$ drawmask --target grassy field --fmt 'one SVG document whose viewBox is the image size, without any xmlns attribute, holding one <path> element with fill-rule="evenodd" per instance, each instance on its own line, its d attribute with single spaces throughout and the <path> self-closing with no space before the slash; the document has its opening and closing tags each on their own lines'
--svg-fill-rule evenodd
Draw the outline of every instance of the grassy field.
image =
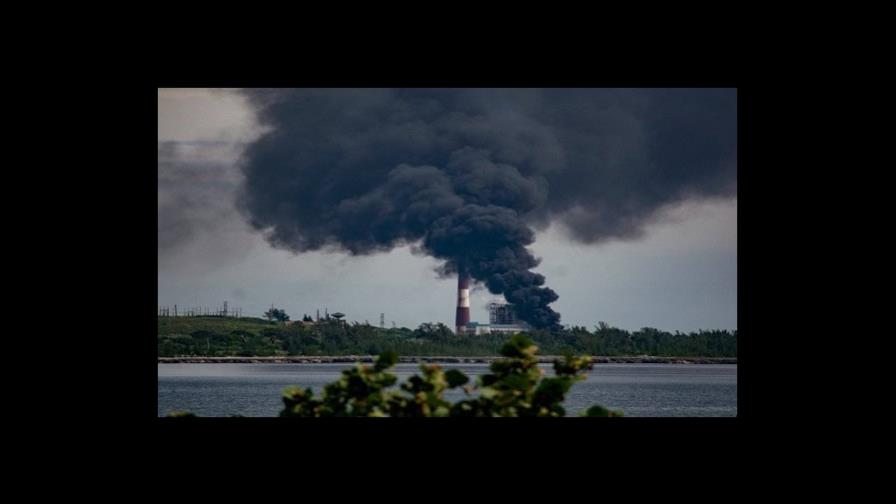
<svg viewBox="0 0 896 504">
<path fill-rule="evenodd" d="M 210 316 L 201 316 L 199 317 L 158 317 L 158 336 L 189 335 L 196 331 L 206 331 L 225 334 L 235 331 L 243 331 L 259 335 L 262 329 L 276 327 L 281 324 L 258 318 L 229 318 Z"/>
</svg>

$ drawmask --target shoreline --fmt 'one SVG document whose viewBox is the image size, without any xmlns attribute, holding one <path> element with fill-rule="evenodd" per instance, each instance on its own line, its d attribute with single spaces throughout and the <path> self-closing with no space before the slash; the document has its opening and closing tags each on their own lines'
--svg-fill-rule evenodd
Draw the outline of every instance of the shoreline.
<svg viewBox="0 0 896 504">
<path fill-rule="evenodd" d="M 292 364 L 345 363 L 352 364 L 358 362 L 373 363 L 376 356 L 347 355 L 349 356 L 296 356 L 220 357 L 198 356 L 164 357 L 158 357 L 158 364 L 201 363 L 277 363 Z M 620 363 L 631 364 L 636 363 L 669 364 L 737 364 L 737 357 L 667 357 L 645 356 L 620 356 L 612 357 L 592 356 L 592 362 L 596 364 L 607 363 Z M 490 363 L 503 357 L 497 356 L 482 356 L 464 357 L 442 356 L 400 356 L 397 363 L 428 363 L 451 364 Z M 562 359 L 562 356 L 538 356 L 539 363 L 551 363 L 556 359 Z"/>
</svg>

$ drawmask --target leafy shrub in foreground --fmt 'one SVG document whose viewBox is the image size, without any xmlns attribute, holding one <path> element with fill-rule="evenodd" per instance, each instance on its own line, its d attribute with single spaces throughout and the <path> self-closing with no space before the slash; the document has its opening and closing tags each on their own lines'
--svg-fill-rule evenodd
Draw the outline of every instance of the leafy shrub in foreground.
<svg viewBox="0 0 896 504">
<path fill-rule="evenodd" d="M 538 348 L 528 337 L 517 335 L 510 339 L 500 351 L 505 358 L 494 362 L 490 366 L 491 373 L 479 376 L 478 387 L 468 385 L 469 377 L 457 370 L 444 371 L 438 364 L 421 364 L 422 375 L 413 375 L 396 390 L 386 390 L 397 382 L 397 377 L 386 371 L 397 363 L 397 354 L 388 351 L 381 354 L 372 367 L 360 364 L 343 372 L 339 380 L 326 386 L 320 398 L 316 397 L 310 388 L 290 387 L 284 391 L 282 417 L 336 417 L 340 416 L 393 417 L 450 417 L 564 416 L 563 399 L 573 384 L 586 378 L 585 371 L 592 368 L 591 358 L 569 356 L 554 362 L 555 377 L 544 378 L 544 371 L 538 367 L 536 355 Z M 469 398 L 453 404 L 443 398 L 443 391 L 461 386 Z M 583 412 L 582 416 L 622 416 L 622 412 L 609 410 L 600 406 L 594 406 Z M 469 394 L 478 389 L 478 398 Z"/>
</svg>

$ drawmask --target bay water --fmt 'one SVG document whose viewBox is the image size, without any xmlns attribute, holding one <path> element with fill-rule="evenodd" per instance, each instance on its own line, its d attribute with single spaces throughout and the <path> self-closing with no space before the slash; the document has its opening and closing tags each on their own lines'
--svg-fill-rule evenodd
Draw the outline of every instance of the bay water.
<svg viewBox="0 0 896 504">
<path fill-rule="evenodd" d="M 598 364 L 589 372 L 587 380 L 574 384 L 564 403 L 568 415 L 573 416 L 595 404 L 622 411 L 626 417 L 707 417 L 737 415 L 737 365 L 727 364 Z M 347 363 L 295 364 L 238 364 L 167 363 L 158 365 L 158 416 L 164 416 L 174 411 L 189 411 L 199 416 L 222 417 L 235 415 L 251 417 L 277 417 L 283 405 L 281 398 L 283 389 L 291 385 L 312 388 L 318 395 L 325 385 L 338 379 L 341 371 L 352 365 Z M 444 369 L 458 369 L 475 381 L 475 377 L 489 372 L 487 363 L 442 364 Z M 398 364 L 391 370 L 402 384 L 410 375 L 420 372 L 418 364 Z M 445 398 L 453 403 L 467 396 L 462 390 L 452 390 L 445 393 Z M 550 364 L 544 364 L 545 376 L 553 376 L 553 369 Z"/>
</svg>

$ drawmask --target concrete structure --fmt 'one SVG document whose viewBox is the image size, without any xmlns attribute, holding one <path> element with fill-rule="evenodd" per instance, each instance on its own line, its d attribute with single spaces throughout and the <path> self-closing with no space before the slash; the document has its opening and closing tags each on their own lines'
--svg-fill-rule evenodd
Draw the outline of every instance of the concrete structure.
<svg viewBox="0 0 896 504">
<path fill-rule="evenodd" d="M 485 334 L 496 333 L 515 334 L 521 332 L 527 331 L 531 328 L 525 322 L 518 320 L 512 305 L 508 304 L 492 303 L 488 305 L 490 324 L 480 324 L 476 322 L 468 322 L 465 332 L 471 334 Z"/>
<path fill-rule="evenodd" d="M 470 322 L 469 285 L 470 280 L 468 275 L 461 272 L 458 276 L 458 289 L 456 315 L 456 334 L 460 335 L 467 333 L 467 327 Z"/>
<path fill-rule="evenodd" d="M 472 321 L 467 324 L 466 329 L 467 334 L 477 335 L 486 334 L 489 332 L 488 328 L 489 326 L 485 324 L 481 324 Z"/>
<path fill-rule="evenodd" d="M 476 322 L 470 322 L 467 326 L 465 333 L 469 334 L 473 334 L 477 335 L 497 333 L 512 334 L 528 331 L 529 327 L 525 323 L 507 324 L 480 324 Z"/>
<path fill-rule="evenodd" d="M 470 277 L 462 272 L 458 274 L 458 286 L 455 329 L 457 335 L 469 334 L 476 335 L 494 333 L 502 333 L 513 334 L 529 330 L 529 325 L 517 319 L 513 305 L 507 304 L 492 303 L 488 305 L 490 323 L 486 325 L 470 321 L 470 302 L 469 289 Z"/>
<path fill-rule="evenodd" d="M 515 325 L 518 321 L 513 306 L 509 304 L 490 303 L 487 307 L 489 312 L 489 323 L 492 325 Z"/>
<path fill-rule="evenodd" d="M 517 323 L 513 324 L 489 324 L 488 326 L 484 326 L 486 331 L 489 333 L 499 333 L 514 334 L 527 331 L 529 328 L 527 324 L 521 323 Z"/>
</svg>

